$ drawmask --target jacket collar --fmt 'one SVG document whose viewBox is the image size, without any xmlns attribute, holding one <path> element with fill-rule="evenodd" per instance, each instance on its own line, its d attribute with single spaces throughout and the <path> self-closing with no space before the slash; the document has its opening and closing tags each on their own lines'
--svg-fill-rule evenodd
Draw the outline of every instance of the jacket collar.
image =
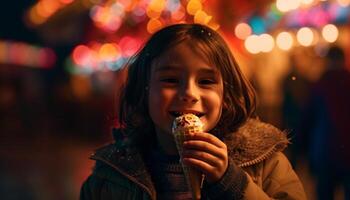
<svg viewBox="0 0 350 200">
<path fill-rule="evenodd" d="M 226 144 L 227 144 L 230 158 L 239 166 L 244 167 L 252 165 L 262 161 L 269 157 L 272 153 L 283 150 L 289 142 L 286 136 L 286 134 L 270 124 L 264 123 L 256 119 L 250 119 L 229 138 L 224 139 Z M 121 142 L 116 137 L 116 142 L 99 149 L 90 157 L 92 159 L 101 161 L 110 166 L 143 188 L 149 193 L 152 199 L 156 197 L 154 186 L 141 155 L 136 149 L 126 144 L 128 142 Z"/>
<path fill-rule="evenodd" d="M 287 138 L 286 133 L 282 131 L 270 124 L 264 123 L 257 119 L 249 119 L 245 124 L 238 129 L 238 131 L 229 138 L 225 139 L 225 142 L 228 147 L 229 155 L 232 160 L 238 165 L 242 167 L 253 165 L 262 161 L 271 156 L 274 152 L 283 151 L 287 146 L 290 142 Z"/>
</svg>

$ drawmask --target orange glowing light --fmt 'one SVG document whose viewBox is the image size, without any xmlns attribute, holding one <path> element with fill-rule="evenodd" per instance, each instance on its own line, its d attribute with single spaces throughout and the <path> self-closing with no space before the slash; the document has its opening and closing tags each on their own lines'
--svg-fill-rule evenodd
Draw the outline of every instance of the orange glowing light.
<svg viewBox="0 0 350 200">
<path fill-rule="evenodd" d="M 33 8 L 29 11 L 29 16 L 30 22 L 34 25 L 38 25 L 43 23 L 44 21 L 45 23 L 46 18 L 39 16 L 37 12 L 35 7 Z"/>
<path fill-rule="evenodd" d="M 162 22 L 160 20 L 156 19 L 150 19 L 148 23 L 147 24 L 147 30 L 149 33 L 153 33 L 160 29 L 162 26 Z"/>
<path fill-rule="evenodd" d="M 187 10 L 188 14 L 193 15 L 194 15 L 200 10 L 202 10 L 202 5 L 200 1 L 198 0 L 190 0 L 187 5 Z"/>
<path fill-rule="evenodd" d="M 149 7 L 148 7 L 146 11 L 147 16 L 152 19 L 153 18 L 159 18 L 161 14 L 161 13 L 154 10 Z"/>
<path fill-rule="evenodd" d="M 109 43 L 105 43 L 107 44 L 103 44 L 99 50 L 99 58 L 103 61 L 111 61 L 116 60 L 118 59 L 120 55 L 120 51 L 119 47 L 115 44 Z"/>
<path fill-rule="evenodd" d="M 197 11 L 197 12 L 194 17 L 194 21 L 195 23 L 204 24 L 208 24 L 209 22 L 212 18 L 212 16 L 207 15 L 207 13 L 201 10 Z"/>
<path fill-rule="evenodd" d="M 212 20 L 213 21 L 211 21 L 206 25 L 208 26 L 214 30 L 217 31 L 220 27 L 220 25 L 216 22 Z"/>
<path fill-rule="evenodd" d="M 165 0 L 152 0 L 152 1 L 149 6 L 150 9 L 156 12 L 157 12 L 161 13 L 163 10 L 165 6 Z"/>
<path fill-rule="evenodd" d="M 73 2 L 75 0 L 61 0 L 59 1 L 63 4 L 69 4 Z"/>
</svg>

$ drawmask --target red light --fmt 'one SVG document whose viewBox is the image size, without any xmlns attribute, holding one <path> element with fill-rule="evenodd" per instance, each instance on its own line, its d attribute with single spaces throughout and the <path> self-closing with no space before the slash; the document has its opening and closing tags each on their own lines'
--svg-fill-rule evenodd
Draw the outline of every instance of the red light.
<svg viewBox="0 0 350 200">
<path fill-rule="evenodd" d="M 141 41 L 139 39 L 133 38 L 129 36 L 126 36 L 122 38 L 119 43 L 120 48 L 121 48 L 123 58 L 124 57 L 130 57 L 135 54 L 140 47 L 141 45 Z"/>
<path fill-rule="evenodd" d="M 89 60 L 90 48 L 84 45 L 79 45 L 74 49 L 73 54 L 73 61 L 78 65 L 83 65 L 87 64 Z"/>
</svg>

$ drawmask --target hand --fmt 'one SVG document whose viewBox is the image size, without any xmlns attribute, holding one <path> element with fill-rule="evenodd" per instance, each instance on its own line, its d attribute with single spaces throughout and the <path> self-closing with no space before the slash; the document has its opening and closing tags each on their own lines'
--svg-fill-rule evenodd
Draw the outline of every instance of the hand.
<svg viewBox="0 0 350 200">
<path fill-rule="evenodd" d="M 209 133 L 197 133 L 187 138 L 183 145 L 183 153 L 182 157 L 183 159 L 183 163 L 196 169 L 200 171 L 205 175 L 208 182 L 211 183 L 215 182 L 221 179 L 225 172 L 228 166 L 228 155 L 227 148 L 226 144 L 219 139 L 215 136 Z"/>
</svg>

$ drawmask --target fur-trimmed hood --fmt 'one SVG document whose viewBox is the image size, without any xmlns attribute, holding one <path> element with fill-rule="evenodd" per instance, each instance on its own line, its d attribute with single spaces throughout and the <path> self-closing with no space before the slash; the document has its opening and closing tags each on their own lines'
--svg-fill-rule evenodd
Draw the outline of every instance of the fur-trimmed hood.
<svg viewBox="0 0 350 200">
<path fill-rule="evenodd" d="M 285 132 L 283 132 L 270 124 L 264 123 L 257 119 L 250 119 L 241 127 L 240 127 L 236 133 L 232 135 L 232 137 L 225 141 L 228 147 L 230 156 L 235 162 L 239 166 L 243 167 L 255 164 L 262 161 L 270 156 L 274 152 L 282 151 L 286 148 L 289 143 Z"/>
</svg>

